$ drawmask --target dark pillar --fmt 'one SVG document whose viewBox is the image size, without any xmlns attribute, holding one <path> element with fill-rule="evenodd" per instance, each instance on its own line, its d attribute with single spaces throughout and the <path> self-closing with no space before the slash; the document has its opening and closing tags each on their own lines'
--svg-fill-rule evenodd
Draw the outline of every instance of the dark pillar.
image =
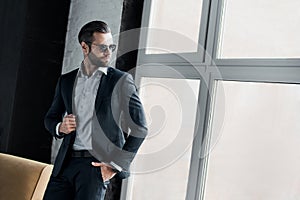
<svg viewBox="0 0 300 200">
<path fill-rule="evenodd" d="M 128 37 L 122 37 L 128 35 L 121 32 L 125 32 L 129 30 L 142 28 L 141 27 L 141 23 L 142 15 L 144 0 L 124 0 L 123 5 L 123 9 L 121 21 L 120 34 L 119 42 L 118 57 L 116 65 L 117 68 L 124 71 L 128 71 L 135 68 L 136 66 L 139 41 L 139 31 L 134 31 L 131 33 L 135 34 L 129 38 L 131 39 L 128 42 Z M 132 47 L 129 49 L 136 49 L 127 53 L 128 47 L 126 47 L 129 45 Z"/>
<path fill-rule="evenodd" d="M 123 8 L 121 21 L 120 36 L 119 41 L 118 56 L 116 64 L 116 68 L 117 68 L 123 71 L 128 71 L 136 67 L 138 49 L 139 39 L 139 32 L 134 31 L 135 36 L 129 37 L 133 40 L 128 41 L 128 38 L 122 37 L 122 32 L 141 27 L 141 23 L 143 7 L 143 0 L 124 0 L 123 4 Z M 122 184 L 122 180 L 117 179 L 113 178 L 109 187 L 106 195 L 105 200 L 120 200 L 120 195 Z M 135 48 L 136 50 L 125 53 L 127 48 L 126 45 L 131 44 L 134 50 Z M 133 72 L 135 71 L 130 71 Z"/>
</svg>

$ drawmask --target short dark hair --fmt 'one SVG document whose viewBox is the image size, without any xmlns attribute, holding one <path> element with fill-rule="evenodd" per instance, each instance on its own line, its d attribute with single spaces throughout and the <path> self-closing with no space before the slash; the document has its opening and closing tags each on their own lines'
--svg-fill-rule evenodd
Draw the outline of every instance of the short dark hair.
<svg viewBox="0 0 300 200">
<path fill-rule="evenodd" d="M 79 32 L 78 37 L 78 39 L 79 43 L 84 42 L 88 44 L 89 45 L 93 42 L 94 38 L 93 37 L 93 33 L 95 32 L 106 33 L 110 33 L 111 31 L 107 24 L 105 22 L 101 21 L 91 21 L 83 26 Z"/>
</svg>

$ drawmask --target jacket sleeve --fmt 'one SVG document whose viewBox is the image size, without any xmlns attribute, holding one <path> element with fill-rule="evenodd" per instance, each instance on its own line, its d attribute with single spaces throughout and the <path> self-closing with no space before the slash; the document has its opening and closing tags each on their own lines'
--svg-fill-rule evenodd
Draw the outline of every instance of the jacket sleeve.
<svg viewBox="0 0 300 200">
<path fill-rule="evenodd" d="M 61 76 L 58 80 L 55 91 L 55 94 L 51 105 L 44 119 L 44 124 L 46 129 L 56 138 L 63 138 L 64 136 L 63 134 L 59 136 L 56 132 L 56 127 L 59 122 L 61 122 L 63 114 L 65 113 L 65 106 L 62 98 L 61 91 Z"/>
<path fill-rule="evenodd" d="M 125 139 L 125 142 L 122 148 L 116 153 L 114 157 L 115 159 L 115 163 L 122 167 L 123 171 L 128 171 L 129 167 L 137 152 L 142 143 L 147 135 L 148 131 L 145 116 L 143 107 L 138 95 L 137 90 L 132 77 L 130 74 L 126 74 L 123 78 L 121 92 L 121 104 L 123 115 L 123 119 L 127 127 L 124 127 L 130 131 Z"/>
</svg>

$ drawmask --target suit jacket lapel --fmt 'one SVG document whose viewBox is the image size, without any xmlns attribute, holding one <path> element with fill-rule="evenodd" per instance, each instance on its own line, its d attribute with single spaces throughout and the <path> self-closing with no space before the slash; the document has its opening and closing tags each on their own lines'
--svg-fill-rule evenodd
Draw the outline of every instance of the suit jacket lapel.
<svg viewBox="0 0 300 200">
<path fill-rule="evenodd" d="M 69 108 L 67 108 L 68 115 L 69 114 L 73 113 L 73 92 L 77 75 L 79 68 L 78 69 L 73 71 L 70 75 L 69 77 L 68 75 L 68 80 L 66 81 L 65 90 L 67 95 L 66 95 Z"/>
<path fill-rule="evenodd" d="M 95 103 L 95 108 L 97 112 L 98 110 L 99 109 L 103 99 L 108 95 L 107 92 L 108 87 L 107 87 L 111 78 L 113 74 L 113 72 L 112 68 L 109 67 L 107 71 L 107 75 L 103 74 L 101 78 L 100 84 L 98 89 Z"/>
</svg>

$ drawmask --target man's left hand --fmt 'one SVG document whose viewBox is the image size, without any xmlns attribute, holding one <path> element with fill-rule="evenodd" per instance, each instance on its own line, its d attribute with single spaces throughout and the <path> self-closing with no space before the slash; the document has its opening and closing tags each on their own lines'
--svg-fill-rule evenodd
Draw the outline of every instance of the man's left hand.
<svg viewBox="0 0 300 200">
<path fill-rule="evenodd" d="M 101 172 L 102 176 L 102 178 L 104 182 L 109 180 L 115 176 L 116 174 L 116 173 L 111 167 L 111 166 L 105 163 L 92 162 L 92 165 L 96 167 L 100 167 Z"/>
</svg>

